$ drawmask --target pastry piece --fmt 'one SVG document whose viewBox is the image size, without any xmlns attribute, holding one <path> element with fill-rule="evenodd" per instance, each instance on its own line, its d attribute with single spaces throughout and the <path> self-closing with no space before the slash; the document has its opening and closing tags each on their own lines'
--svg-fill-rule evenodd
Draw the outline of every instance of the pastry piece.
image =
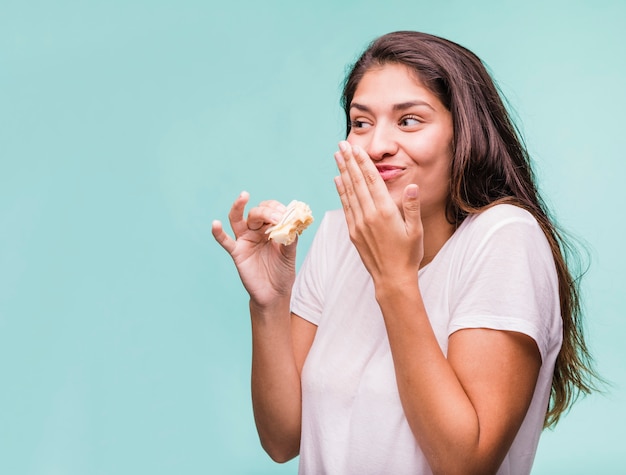
<svg viewBox="0 0 626 475">
<path fill-rule="evenodd" d="M 297 235 L 299 235 L 313 222 L 313 218 L 311 210 L 308 205 L 300 201 L 294 200 L 290 202 L 281 219 L 276 225 L 270 227 L 266 230 L 266 234 L 270 234 L 268 238 L 284 245 L 288 245 L 294 242 Z"/>
</svg>

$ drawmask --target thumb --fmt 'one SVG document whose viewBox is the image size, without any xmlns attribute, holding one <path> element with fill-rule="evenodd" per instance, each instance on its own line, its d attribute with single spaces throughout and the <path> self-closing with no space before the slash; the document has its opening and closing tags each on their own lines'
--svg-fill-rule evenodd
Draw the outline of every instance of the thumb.
<svg viewBox="0 0 626 475">
<path fill-rule="evenodd" d="M 419 195 L 419 187 L 415 184 L 409 184 L 404 190 L 402 200 L 404 219 L 408 233 L 413 234 L 421 229 L 422 224 L 421 219 Z"/>
<path fill-rule="evenodd" d="M 288 245 L 280 245 L 281 251 L 284 256 L 291 259 L 295 259 L 297 249 L 298 237 L 297 235 L 295 239 L 292 243 Z"/>
<path fill-rule="evenodd" d="M 212 233 L 217 242 L 232 256 L 232 254 L 236 246 L 236 242 L 223 230 L 222 223 L 215 219 L 212 223 Z"/>
</svg>

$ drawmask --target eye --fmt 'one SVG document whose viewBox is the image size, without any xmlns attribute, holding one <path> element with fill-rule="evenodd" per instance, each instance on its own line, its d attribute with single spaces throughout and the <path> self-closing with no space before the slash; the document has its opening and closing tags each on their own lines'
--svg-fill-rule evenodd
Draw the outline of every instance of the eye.
<svg viewBox="0 0 626 475">
<path fill-rule="evenodd" d="M 371 126 L 371 124 L 363 120 L 356 119 L 350 121 L 350 125 L 351 129 L 363 129 L 367 128 Z"/>
<path fill-rule="evenodd" d="M 412 115 L 408 115 L 401 118 L 399 122 L 400 126 L 405 127 L 414 127 L 421 124 L 421 122 L 416 116 Z"/>
</svg>

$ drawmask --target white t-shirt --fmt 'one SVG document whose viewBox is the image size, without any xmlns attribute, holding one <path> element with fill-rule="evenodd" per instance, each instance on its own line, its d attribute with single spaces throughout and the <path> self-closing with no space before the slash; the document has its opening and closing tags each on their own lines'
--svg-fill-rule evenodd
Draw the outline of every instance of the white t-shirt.
<svg viewBox="0 0 626 475">
<path fill-rule="evenodd" d="M 372 280 L 350 240 L 342 210 L 326 213 L 296 280 L 292 296 L 292 312 L 319 326 L 302 372 L 302 426 L 299 473 L 305 475 L 432 474 L 428 464 L 409 427 L 400 402 L 390 348 L 382 315 L 375 298 Z M 430 263 L 419 271 L 419 283 L 428 316 L 442 351 L 447 354 L 448 336 L 460 329 L 477 327 L 521 332 L 535 339 L 542 358 L 542 365 L 530 409 L 497 475 L 529 474 L 531 469 L 548 404 L 553 370 L 562 339 L 557 277 L 553 257 L 547 241 L 536 220 L 526 210 L 510 205 L 498 205 L 465 220 Z"/>
</svg>

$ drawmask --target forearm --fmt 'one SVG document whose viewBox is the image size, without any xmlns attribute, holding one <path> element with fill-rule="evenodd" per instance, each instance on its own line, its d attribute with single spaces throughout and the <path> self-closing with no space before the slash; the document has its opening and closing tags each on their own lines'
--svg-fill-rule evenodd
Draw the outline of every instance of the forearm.
<svg viewBox="0 0 626 475">
<path fill-rule="evenodd" d="M 258 308 L 251 302 L 250 308 L 252 327 L 252 375 L 251 379 L 253 408 L 257 427 L 262 446 L 275 461 L 284 462 L 296 456 L 299 451 L 301 419 L 301 397 L 300 380 L 295 361 L 291 331 L 291 320 L 288 299 L 284 299 L 271 308 Z"/>
<path fill-rule="evenodd" d="M 377 285 L 376 296 L 383 313 L 393 357 L 400 397 L 409 425 L 435 473 L 478 473 L 485 474 L 498 469 L 482 449 L 480 437 L 481 430 L 479 417 L 453 369 L 441 350 L 433 331 L 415 278 L 399 282 Z"/>
</svg>

